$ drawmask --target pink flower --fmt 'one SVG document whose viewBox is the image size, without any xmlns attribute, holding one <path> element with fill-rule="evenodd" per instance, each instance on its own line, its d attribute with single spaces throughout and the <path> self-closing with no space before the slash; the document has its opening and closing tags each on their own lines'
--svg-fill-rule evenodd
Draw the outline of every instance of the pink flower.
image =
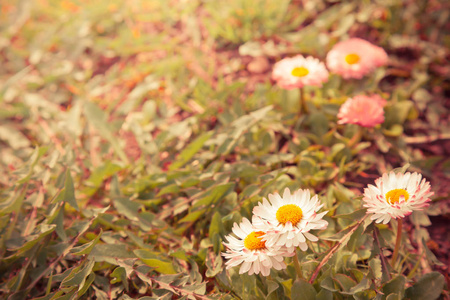
<svg viewBox="0 0 450 300">
<path fill-rule="evenodd" d="M 373 71 L 378 67 L 386 65 L 388 61 L 387 53 L 381 48 L 370 43 L 362 39 L 356 38 L 350 38 L 352 39 L 337 43 L 328 53 L 326 59 L 327 66 L 331 71 L 340 75 L 346 79 L 353 78 L 360 79 L 364 76 Z"/>
<path fill-rule="evenodd" d="M 327 82 L 329 74 L 323 62 L 310 56 L 306 57 L 306 58 L 301 55 L 290 58 L 286 58 L 276 63 L 273 70 L 272 77 L 282 89 L 291 89 L 300 88 L 304 86 L 316 86 L 321 87 L 323 82 Z"/>
<path fill-rule="evenodd" d="M 373 127 L 384 122 L 384 112 L 383 108 L 386 104 L 386 100 L 382 98 L 378 95 L 367 96 L 363 95 L 359 95 L 352 98 L 349 98 L 341 107 L 338 114 L 339 124 L 356 124 L 365 127 Z"/>
</svg>

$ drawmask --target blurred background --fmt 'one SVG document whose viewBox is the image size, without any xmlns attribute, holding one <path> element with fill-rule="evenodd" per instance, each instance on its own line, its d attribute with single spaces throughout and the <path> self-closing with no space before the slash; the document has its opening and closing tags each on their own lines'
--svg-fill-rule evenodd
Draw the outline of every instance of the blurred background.
<svg viewBox="0 0 450 300">
<path fill-rule="evenodd" d="M 63 186 L 67 167 L 73 174 L 78 202 L 81 207 L 105 207 L 111 204 L 109 190 L 119 191 L 134 200 L 133 205 L 112 203 L 118 209 L 139 204 L 152 212 L 157 227 L 170 224 L 170 232 L 182 236 L 188 232 L 199 237 L 210 220 L 216 218 L 217 231 L 222 216 L 227 230 L 220 227 L 220 234 L 228 234 L 231 224 L 242 217 L 233 210 L 239 201 L 244 201 L 240 213 L 249 215 L 252 206 L 268 193 L 287 184 L 294 177 L 297 185 L 325 194 L 326 188 L 344 183 L 360 191 L 382 173 L 410 162 L 413 170 L 420 170 L 430 181 L 435 192 L 435 204 L 429 210 L 430 219 L 424 217 L 411 226 L 434 225 L 419 234 L 444 264 L 437 267 L 444 273 L 449 257 L 449 178 L 450 175 L 449 111 L 449 1 L 397 0 L 2 0 L 0 5 L 0 186 L 3 197 L 19 190 L 29 180 L 27 215 L 33 205 L 42 210 L 42 201 L 52 198 Z M 310 101 L 320 110 L 312 118 L 296 118 L 298 91 L 279 90 L 271 81 L 272 64 L 294 54 L 311 55 L 322 60 L 336 42 L 357 36 L 386 49 L 390 63 L 362 81 L 344 81 L 336 75 L 331 75 L 328 84 L 313 93 L 306 89 Z M 371 132 L 372 141 L 353 152 L 344 145 L 355 129 L 350 126 L 337 135 L 335 114 L 348 97 L 361 92 L 379 93 L 389 100 L 385 122 L 381 129 Z M 189 207 L 181 198 L 230 179 L 236 192 L 222 212 L 208 211 L 204 221 L 191 228 L 178 227 L 178 217 L 186 216 Z M 126 218 L 113 210 L 101 222 L 107 229 L 120 230 L 127 218 L 134 221 L 134 212 L 125 211 Z M 215 253 L 220 253 L 220 237 L 213 240 Z M 250 112 L 272 105 L 270 109 L 248 117 Z M 168 200 L 181 199 L 173 212 Z M 274 170 L 281 170 L 283 175 L 273 175 Z M 232 174 L 224 181 L 223 173 Z M 165 246 L 165 241 L 151 241 Z"/>
</svg>

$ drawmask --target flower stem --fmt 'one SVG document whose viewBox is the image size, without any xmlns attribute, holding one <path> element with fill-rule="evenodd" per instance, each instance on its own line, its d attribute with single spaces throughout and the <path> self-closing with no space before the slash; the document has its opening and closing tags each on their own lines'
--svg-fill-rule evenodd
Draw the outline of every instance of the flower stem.
<svg viewBox="0 0 450 300">
<path fill-rule="evenodd" d="M 299 109 L 300 114 L 303 113 L 308 113 L 308 108 L 306 104 L 306 101 L 304 95 L 304 88 L 299 88 L 300 95 L 299 97 L 300 107 L 300 111 Z"/>
<path fill-rule="evenodd" d="M 403 222 L 401 218 L 397 220 L 397 233 L 395 246 L 392 258 L 392 263 L 391 261 L 392 266 L 394 265 L 397 259 L 400 245 L 401 243 L 402 232 Z"/>
<path fill-rule="evenodd" d="M 358 126 L 358 129 L 354 136 L 351 139 L 348 144 L 349 147 L 352 147 L 361 140 L 363 134 L 364 128 L 360 126 Z"/>
<path fill-rule="evenodd" d="M 299 279 L 303 278 L 301 269 L 301 265 L 300 264 L 297 256 L 297 252 L 295 252 L 295 255 L 293 257 L 294 266 L 296 270 L 297 274 L 297 276 Z"/>
</svg>

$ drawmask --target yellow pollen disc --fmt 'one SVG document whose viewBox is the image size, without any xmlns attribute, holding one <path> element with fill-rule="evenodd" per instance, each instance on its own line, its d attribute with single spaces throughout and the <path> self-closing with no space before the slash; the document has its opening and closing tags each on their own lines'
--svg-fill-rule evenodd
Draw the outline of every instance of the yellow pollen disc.
<svg viewBox="0 0 450 300">
<path fill-rule="evenodd" d="M 288 204 L 281 207 L 277 210 L 276 217 L 278 221 L 284 225 L 288 222 L 291 222 L 294 227 L 300 220 L 301 220 L 303 215 L 302 212 L 301 208 L 294 204 Z"/>
<path fill-rule="evenodd" d="M 250 250 L 256 250 L 265 249 L 265 241 L 262 241 L 260 237 L 266 233 L 259 231 L 255 232 L 253 232 L 248 235 L 247 236 L 244 240 L 244 247 Z"/>
<path fill-rule="evenodd" d="M 390 204 L 398 203 L 401 196 L 404 196 L 406 202 L 409 198 L 409 193 L 404 189 L 395 189 L 386 193 L 385 198 L 386 196 L 386 201 Z"/>
<path fill-rule="evenodd" d="M 358 63 L 360 59 L 360 56 L 356 54 L 352 53 L 353 54 L 349 54 L 345 56 L 345 61 L 349 64 L 351 65 L 354 64 Z"/>
<path fill-rule="evenodd" d="M 293 69 L 291 73 L 294 76 L 299 77 L 303 77 L 309 74 L 309 70 L 307 68 L 303 67 L 297 67 Z"/>
</svg>

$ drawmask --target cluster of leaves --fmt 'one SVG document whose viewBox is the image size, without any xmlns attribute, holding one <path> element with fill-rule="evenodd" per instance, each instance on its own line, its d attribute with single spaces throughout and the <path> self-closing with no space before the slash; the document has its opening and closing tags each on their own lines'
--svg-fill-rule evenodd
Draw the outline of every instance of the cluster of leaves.
<svg viewBox="0 0 450 300">
<path fill-rule="evenodd" d="M 440 191 L 428 212 L 415 212 L 411 217 L 410 234 L 404 236 L 401 260 L 391 265 L 387 258 L 394 243 L 396 223 L 376 226 L 365 219 L 360 200 L 361 189 L 383 172 L 410 162 L 412 169 L 430 175 L 438 164 L 443 176 L 448 175 L 450 162 L 441 154 L 411 146 L 411 133 L 444 135 L 447 108 L 441 99 L 443 80 L 439 66 L 448 54 L 436 41 L 440 38 L 439 26 L 445 26 L 445 12 L 439 10 L 439 3 L 410 2 L 310 1 L 303 7 L 295 1 L 132 1 L 23 1 L 2 5 L 0 24 L 1 83 L 0 96 L 0 294 L 11 299 L 73 299 L 84 297 L 103 299 L 348 299 L 438 299 L 444 288 L 444 276 L 431 270 L 441 264 L 428 247 L 429 215 L 449 214 L 438 200 L 444 198 Z M 320 242 L 299 255 L 304 277 L 313 281 L 296 278 L 292 262 L 284 272 L 273 271 L 270 278 L 237 274 L 237 269 L 224 270 L 222 239 L 242 217 L 250 217 L 252 209 L 264 196 L 285 189 L 309 188 L 317 193 L 328 211 L 328 229 L 320 233 Z M 251 89 L 247 84 L 253 75 L 245 70 L 245 59 L 262 55 L 272 60 L 294 52 L 323 56 L 330 45 L 340 37 L 362 31 L 382 45 L 390 54 L 393 65 L 360 82 L 346 82 L 334 75 L 322 89 L 306 92 L 311 114 L 298 116 L 298 91 L 283 91 L 271 86 L 269 72 Z M 337 111 L 347 97 L 363 91 L 380 92 L 389 98 L 385 123 L 354 142 L 356 126 L 335 124 Z M 436 28 L 423 28 L 424 40 L 411 30 L 411 22 L 419 22 L 421 8 L 430 12 L 420 25 L 435 19 Z M 402 51 L 416 51 L 413 63 L 405 64 Z M 232 59 L 217 47 L 232 48 Z M 334 253 L 324 266 L 320 264 L 330 253 Z"/>
</svg>

